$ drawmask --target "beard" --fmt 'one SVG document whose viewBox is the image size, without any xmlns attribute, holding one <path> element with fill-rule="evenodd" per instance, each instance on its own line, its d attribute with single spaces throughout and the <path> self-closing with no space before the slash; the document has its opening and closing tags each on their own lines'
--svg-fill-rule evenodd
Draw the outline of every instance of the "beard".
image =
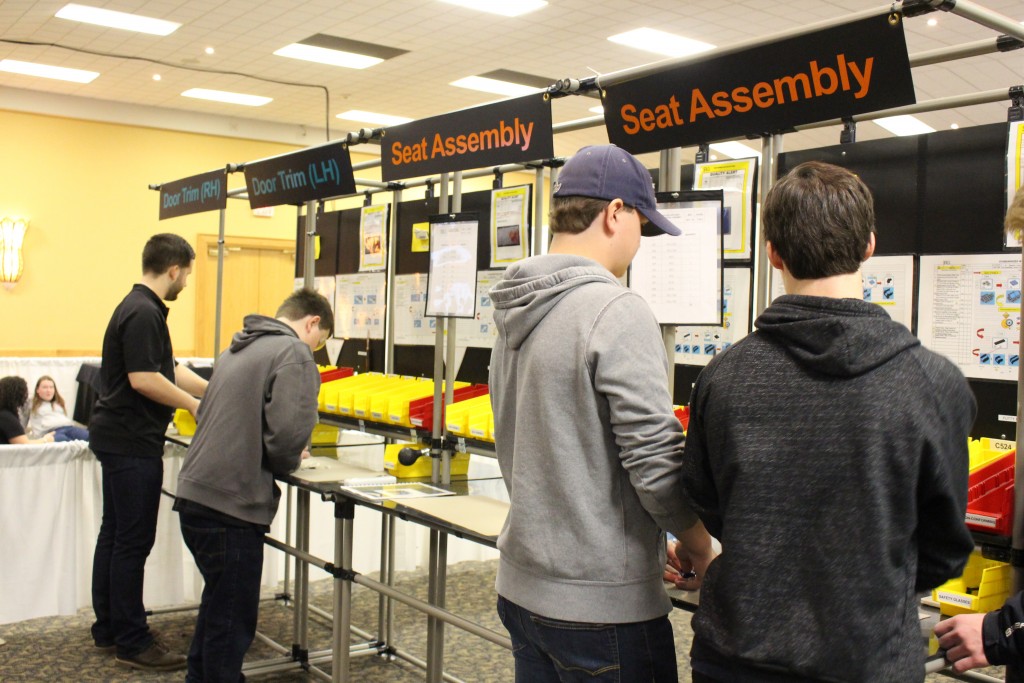
<svg viewBox="0 0 1024 683">
<path fill-rule="evenodd" d="M 171 302 L 175 301 L 178 297 L 178 294 L 183 290 L 184 286 L 178 281 L 174 281 L 169 289 L 167 293 L 164 297 L 164 300 Z"/>
</svg>

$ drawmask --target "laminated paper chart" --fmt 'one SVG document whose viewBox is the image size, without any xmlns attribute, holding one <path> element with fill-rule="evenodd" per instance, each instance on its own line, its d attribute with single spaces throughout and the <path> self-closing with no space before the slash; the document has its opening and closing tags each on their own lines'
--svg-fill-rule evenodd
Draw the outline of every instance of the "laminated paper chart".
<svg viewBox="0 0 1024 683">
<path fill-rule="evenodd" d="M 990 254 L 986 255 L 957 255 L 921 256 L 921 265 L 918 335 L 925 346 L 949 358 L 969 377 L 983 379 L 1016 380 L 1020 361 L 1019 330 L 1021 319 L 1021 254 Z"/>
<path fill-rule="evenodd" d="M 711 327 L 703 326 L 681 326 L 676 328 L 675 362 L 679 364 L 696 365 L 707 365 L 714 356 L 746 336 L 750 330 L 750 310 L 751 268 L 724 268 L 723 325 Z"/>
<path fill-rule="evenodd" d="M 358 274 L 340 274 L 335 276 L 335 336 L 350 339 L 383 339 L 386 308 L 386 273 L 360 273 Z"/>
</svg>

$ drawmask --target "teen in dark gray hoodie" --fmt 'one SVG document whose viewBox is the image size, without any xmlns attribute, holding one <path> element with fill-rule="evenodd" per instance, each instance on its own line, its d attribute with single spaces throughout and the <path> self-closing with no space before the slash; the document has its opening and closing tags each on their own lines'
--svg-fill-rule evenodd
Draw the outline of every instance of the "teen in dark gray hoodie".
<svg viewBox="0 0 1024 683">
<path fill-rule="evenodd" d="M 693 625 L 695 636 L 691 655 L 695 682 L 750 683 L 829 681 L 857 683 L 904 683 L 923 680 L 925 650 L 919 626 L 917 595 L 960 573 L 974 544 L 964 522 L 968 469 L 967 441 L 976 406 L 964 376 L 951 362 L 922 347 L 918 340 L 877 305 L 863 301 L 859 267 L 874 251 L 874 213 L 870 192 L 856 176 L 838 167 L 811 162 L 799 166 L 773 187 L 765 203 L 763 217 L 769 260 L 783 274 L 787 292 L 756 319 L 756 331 L 714 359 L 699 376 L 692 395 L 684 465 L 685 489 L 709 531 L 722 542 L 723 552 L 708 568 Z"/>
<path fill-rule="evenodd" d="M 243 330 L 235 334 L 228 350 L 220 356 L 198 413 L 198 426 L 178 478 L 174 509 L 179 511 L 183 537 L 206 581 L 193 639 L 189 652 L 187 682 L 240 680 L 242 660 L 255 634 L 263 559 L 263 540 L 276 513 L 281 493 L 273 476 L 288 474 L 298 467 L 316 421 L 320 378 L 312 353 L 333 331 L 333 315 L 328 301 L 316 292 L 304 288 L 287 297 L 274 318 L 258 315 L 245 316 Z"/>
<path fill-rule="evenodd" d="M 710 560 L 710 540 L 684 499 L 680 481 L 682 434 L 667 388 L 668 365 L 660 330 L 648 304 L 618 282 L 636 253 L 645 221 L 655 233 L 679 234 L 679 230 L 656 211 L 651 178 L 638 159 L 611 145 L 583 148 L 562 168 L 551 215 L 551 253 L 515 263 L 491 292 L 499 334 L 490 362 L 490 395 L 494 412 L 496 453 L 512 505 L 497 544 L 501 555 L 497 581 L 499 614 L 513 641 L 517 681 L 549 682 L 587 677 L 587 681 L 676 681 L 677 673 L 672 631 L 666 615 L 672 609 L 662 582 L 665 554 L 664 528 L 677 534 L 691 552 L 699 575 Z"/>
</svg>

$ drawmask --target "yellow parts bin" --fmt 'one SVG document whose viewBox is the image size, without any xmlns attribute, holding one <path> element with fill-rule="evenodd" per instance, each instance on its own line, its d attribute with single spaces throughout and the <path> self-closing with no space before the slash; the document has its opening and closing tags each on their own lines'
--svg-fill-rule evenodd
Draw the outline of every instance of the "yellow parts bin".
<svg viewBox="0 0 1024 683">
<path fill-rule="evenodd" d="M 972 472 L 1004 456 L 1008 453 L 1015 450 L 1015 442 L 983 437 L 979 440 L 969 439 L 969 470 Z"/>
<path fill-rule="evenodd" d="M 180 436 L 193 436 L 196 430 L 196 423 L 192 414 L 187 410 L 179 408 L 174 413 L 173 423 Z"/>
<path fill-rule="evenodd" d="M 385 446 L 384 465 L 384 470 L 398 479 L 421 478 L 430 477 L 432 473 L 432 458 L 427 453 L 420 457 L 411 465 L 403 465 L 399 460 L 399 452 L 404 448 L 410 448 L 419 449 L 419 444 L 397 443 Z M 464 476 L 468 473 L 469 453 L 454 453 L 451 459 L 451 475 L 456 476 Z"/>
<path fill-rule="evenodd" d="M 337 445 L 339 440 L 340 429 L 335 426 L 318 423 L 313 428 L 311 439 L 311 444 L 315 446 L 330 446 Z"/>
<path fill-rule="evenodd" d="M 492 422 L 490 396 L 486 394 L 450 405 L 446 410 L 445 427 L 450 433 L 469 438 L 494 441 L 491 426 Z"/>
<path fill-rule="evenodd" d="M 1001 607 L 1010 593 L 1012 584 L 1012 570 L 1010 564 L 984 558 L 980 552 L 976 551 L 971 554 L 962 577 L 950 580 L 932 591 L 932 599 L 939 603 L 941 613 L 949 617 L 965 613 L 985 613 Z"/>
<path fill-rule="evenodd" d="M 412 428 L 414 426 L 410 420 L 410 403 L 434 395 L 434 383 L 432 379 L 427 379 L 422 381 L 416 381 L 408 387 L 406 391 L 392 397 L 389 401 L 385 418 L 386 422 Z M 453 386 L 456 389 L 468 386 L 468 382 L 455 382 Z M 442 395 L 446 389 L 442 384 Z M 374 415 L 373 419 L 379 419 Z M 373 409 L 374 414 L 377 409 Z"/>
</svg>

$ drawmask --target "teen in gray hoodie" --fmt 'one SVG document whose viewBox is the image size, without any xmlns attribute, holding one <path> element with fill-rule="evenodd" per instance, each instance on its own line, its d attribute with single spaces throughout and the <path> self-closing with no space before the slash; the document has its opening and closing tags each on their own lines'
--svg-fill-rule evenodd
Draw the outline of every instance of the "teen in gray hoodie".
<svg viewBox="0 0 1024 683">
<path fill-rule="evenodd" d="M 187 681 L 238 681 L 241 675 L 242 660 L 255 634 L 263 559 L 263 540 L 276 513 L 281 492 L 273 478 L 296 470 L 317 419 L 319 376 L 312 351 L 324 343 L 334 329 L 330 303 L 316 292 L 304 288 L 287 297 L 274 318 L 258 315 L 245 316 L 243 330 L 235 334 L 228 350 L 220 356 L 198 414 L 198 426 L 178 478 L 174 509 L 179 511 L 183 537 L 206 581 L 189 655 Z"/>
<path fill-rule="evenodd" d="M 545 683 L 584 673 L 589 681 L 676 681 L 677 671 L 671 627 L 666 616 L 672 608 L 663 585 L 666 528 L 679 536 L 693 553 L 699 575 L 711 558 L 709 537 L 683 498 L 680 475 L 683 440 L 667 388 L 668 365 L 661 334 L 648 304 L 618 282 L 636 253 L 645 220 L 656 233 L 680 234 L 678 229 L 657 212 L 650 175 L 634 157 L 611 145 L 582 149 L 562 168 L 551 217 L 553 240 L 549 254 L 530 258 L 509 267 L 502 282 L 491 290 L 499 336 L 489 364 L 497 457 L 512 505 L 499 539 L 498 611 L 513 640 L 517 682 Z"/>
</svg>

